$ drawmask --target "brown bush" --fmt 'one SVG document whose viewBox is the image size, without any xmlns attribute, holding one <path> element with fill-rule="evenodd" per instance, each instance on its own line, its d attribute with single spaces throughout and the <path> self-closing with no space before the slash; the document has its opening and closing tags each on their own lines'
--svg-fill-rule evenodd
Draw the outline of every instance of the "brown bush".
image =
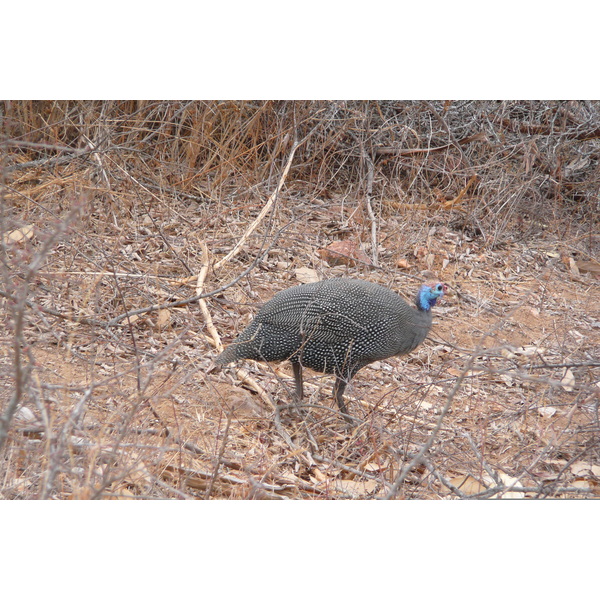
<svg viewBox="0 0 600 600">
<path fill-rule="evenodd" d="M 3 498 L 87 497 L 399 497 L 490 496 L 514 493 L 537 497 L 598 495 L 598 337 L 598 252 L 600 104 L 592 102 L 205 101 L 4 102 L 1 109 L 2 238 L 1 287 L 3 320 L 0 442 Z M 352 410 L 362 423 L 350 433 L 336 414 L 322 377 L 315 377 L 309 416 L 304 420 L 281 404 L 288 399 L 286 375 L 263 364 L 250 375 L 214 371 L 210 363 L 221 333 L 228 340 L 248 321 L 257 304 L 307 273 L 321 278 L 342 274 L 372 278 L 411 296 L 418 280 L 436 275 L 454 289 L 437 312 L 433 339 L 412 359 L 390 361 L 360 373 L 350 390 Z M 368 259 L 328 265 L 321 250 L 344 239 L 359 242 Z"/>
</svg>

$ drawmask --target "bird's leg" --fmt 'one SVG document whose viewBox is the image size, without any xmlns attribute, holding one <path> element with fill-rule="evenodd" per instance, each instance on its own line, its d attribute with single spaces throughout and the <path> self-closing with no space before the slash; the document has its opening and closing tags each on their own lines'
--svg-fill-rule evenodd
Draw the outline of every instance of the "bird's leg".
<svg viewBox="0 0 600 600">
<path fill-rule="evenodd" d="M 294 401 L 297 406 L 302 402 L 303 398 L 303 386 L 302 365 L 298 362 L 292 362 L 293 374 L 294 374 L 295 386 Z M 297 409 L 300 415 L 303 419 L 306 415 L 298 407 Z"/>
<path fill-rule="evenodd" d="M 343 394 L 347 385 L 347 381 L 338 376 L 337 375 L 334 385 L 333 390 L 336 400 L 345 420 L 351 425 L 353 425 L 353 420 L 350 416 L 347 408 L 343 398 Z"/>
<path fill-rule="evenodd" d="M 303 398 L 303 385 L 302 368 L 301 364 L 297 362 L 292 363 L 294 377 L 295 381 L 295 398 L 296 402 L 301 402 Z"/>
</svg>

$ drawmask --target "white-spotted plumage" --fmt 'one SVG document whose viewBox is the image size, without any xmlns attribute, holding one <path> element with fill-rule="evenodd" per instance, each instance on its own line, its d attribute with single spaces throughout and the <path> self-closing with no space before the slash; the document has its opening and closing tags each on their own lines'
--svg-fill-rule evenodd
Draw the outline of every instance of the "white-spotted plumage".
<svg viewBox="0 0 600 600">
<path fill-rule="evenodd" d="M 397 293 L 369 281 L 345 278 L 335 278 L 316 283 L 300 285 L 279 292 L 262 307 L 252 322 L 216 360 L 217 364 L 226 364 L 242 358 L 268 362 L 290 360 L 294 367 L 297 397 L 302 398 L 302 365 L 316 371 L 336 375 L 335 394 L 340 408 L 347 415 L 342 395 L 346 384 L 360 369 L 371 362 L 411 352 L 424 340 L 430 330 L 432 321 L 431 308 L 447 288 L 441 283 L 433 287 L 422 286 L 416 298 L 416 307 L 409 306 Z"/>
</svg>

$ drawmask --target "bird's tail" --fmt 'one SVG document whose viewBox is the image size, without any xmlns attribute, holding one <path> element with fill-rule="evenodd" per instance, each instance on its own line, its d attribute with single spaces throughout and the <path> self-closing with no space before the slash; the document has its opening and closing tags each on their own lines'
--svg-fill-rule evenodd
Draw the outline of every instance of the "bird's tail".
<svg viewBox="0 0 600 600">
<path fill-rule="evenodd" d="M 214 362 L 218 365 L 225 365 L 236 360 L 235 347 L 229 346 L 218 356 L 215 358 Z"/>
</svg>

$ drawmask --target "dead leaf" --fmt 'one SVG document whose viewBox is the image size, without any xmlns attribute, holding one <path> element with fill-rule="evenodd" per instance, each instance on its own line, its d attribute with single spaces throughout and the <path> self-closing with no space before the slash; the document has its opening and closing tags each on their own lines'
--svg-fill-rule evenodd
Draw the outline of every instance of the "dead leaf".
<svg viewBox="0 0 600 600">
<path fill-rule="evenodd" d="M 555 415 L 557 411 L 558 410 L 554 407 L 538 407 L 538 412 L 542 417 L 549 418 Z"/>
<path fill-rule="evenodd" d="M 327 481 L 327 477 L 316 467 L 313 467 L 312 471 L 312 475 L 313 475 L 315 480 L 317 483 L 321 483 Z"/>
<path fill-rule="evenodd" d="M 469 495 L 477 494 L 486 490 L 486 487 L 481 484 L 478 480 L 469 475 L 452 478 L 449 482 L 463 493 Z"/>
<path fill-rule="evenodd" d="M 571 176 L 575 172 L 586 168 L 590 163 L 590 159 L 587 155 L 582 157 L 578 157 L 569 162 L 564 168 L 564 172 L 567 177 Z"/>
<path fill-rule="evenodd" d="M 579 270 L 577 266 L 577 265 L 572 257 L 569 257 L 569 267 L 572 275 L 579 276 L 580 274 Z"/>
<path fill-rule="evenodd" d="M 516 385 L 514 379 L 508 374 L 503 373 L 499 375 L 499 379 L 508 387 L 513 387 Z"/>
<path fill-rule="evenodd" d="M 383 471 L 387 469 L 389 465 L 389 460 L 388 462 L 387 460 L 382 463 L 368 462 L 370 463 L 365 464 L 363 468 L 365 471 L 372 472 L 376 472 Z"/>
<path fill-rule="evenodd" d="M 332 266 L 343 264 L 348 265 L 354 265 L 358 262 L 372 266 L 372 262 L 360 246 L 358 242 L 351 240 L 340 240 L 332 243 L 324 249 L 320 249 L 318 253 L 323 260 L 325 260 Z"/>
<path fill-rule="evenodd" d="M 295 270 L 295 275 L 298 280 L 302 283 L 314 283 L 320 281 L 318 273 L 313 269 L 306 267 L 302 267 Z"/>
<path fill-rule="evenodd" d="M 453 367 L 449 367 L 447 370 L 447 371 L 451 376 L 455 377 L 459 377 L 461 376 L 463 372 L 460 370 Z"/>
<path fill-rule="evenodd" d="M 538 354 L 542 354 L 544 351 L 544 349 L 533 345 L 523 346 L 518 348 L 514 350 L 515 354 L 521 355 L 526 357 L 530 357 Z"/>
<path fill-rule="evenodd" d="M 570 368 L 563 371 L 563 375 L 560 384 L 566 391 L 570 392 L 575 389 L 575 379 L 573 373 Z"/>
<path fill-rule="evenodd" d="M 422 247 L 417 247 L 413 252 L 414 256 L 419 260 L 421 260 L 426 256 L 428 255 L 428 250 L 425 248 L 421 246 Z"/>
<path fill-rule="evenodd" d="M 126 326 L 129 324 L 133 324 L 138 320 L 141 318 L 140 315 L 135 314 L 129 316 L 118 324 L 122 326 Z"/>
<path fill-rule="evenodd" d="M 4 243 L 12 242 L 15 243 L 20 243 L 26 239 L 30 239 L 34 236 L 33 225 L 28 225 L 12 231 L 4 235 Z"/>
<path fill-rule="evenodd" d="M 570 469 L 573 475 L 578 476 L 588 476 L 591 474 L 597 477 L 600 477 L 600 466 L 587 463 L 583 461 L 577 461 L 570 466 Z"/>
<path fill-rule="evenodd" d="M 600 264 L 596 262 L 592 261 L 576 261 L 576 266 L 578 270 L 582 273 L 591 273 L 595 278 L 600 279 Z"/>
<path fill-rule="evenodd" d="M 498 475 L 501 481 L 508 487 L 517 486 L 521 487 L 520 481 L 518 479 L 511 476 L 505 473 L 500 471 Z M 516 491 L 509 491 L 501 493 L 492 496 L 492 498 L 515 499 L 520 499 L 525 497 L 524 492 Z"/>
<path fill-rule="evenodd" d="M 569 485 L 572 487 L 578 488 L 584 490 L 590 490 L 591 488 L 590 482 L 584 479 L 577 479 L 572 482 Z"/>
<path fill-rule="evenodd" d="M 29 407 L 25 406 L 21 406 L 15 413 L 15 419 L 22 421 L 29 422 L 35 422 L 36 418 L 33 412 Z"/>
<path fill-rule="evenodd" d="M 157 324 L 158 327 L 162 329 L 165 325 L 169 323 L 170 319 L 170 313 L 169 309 L 164 308 L 166 309 L 160 309 L 158 313 Z"/>
<path fill-rule="evenodd" d="M 372 494 L 377 488 L 379 484 L 375 481 L 371 480 L 364 482 L 360 482 L 352 480 L 347 480 L 343 479 L 334 481 L 334 488 L 338 491 L 356 498 L 370 494 Z"/>
<path fill-rule="evenodd" d="M 409 269 L 410 267 L 408 261 L 405 259 L 399 259 L 396 263 L 396 267 L 400 269 Z"/>
</svg>

